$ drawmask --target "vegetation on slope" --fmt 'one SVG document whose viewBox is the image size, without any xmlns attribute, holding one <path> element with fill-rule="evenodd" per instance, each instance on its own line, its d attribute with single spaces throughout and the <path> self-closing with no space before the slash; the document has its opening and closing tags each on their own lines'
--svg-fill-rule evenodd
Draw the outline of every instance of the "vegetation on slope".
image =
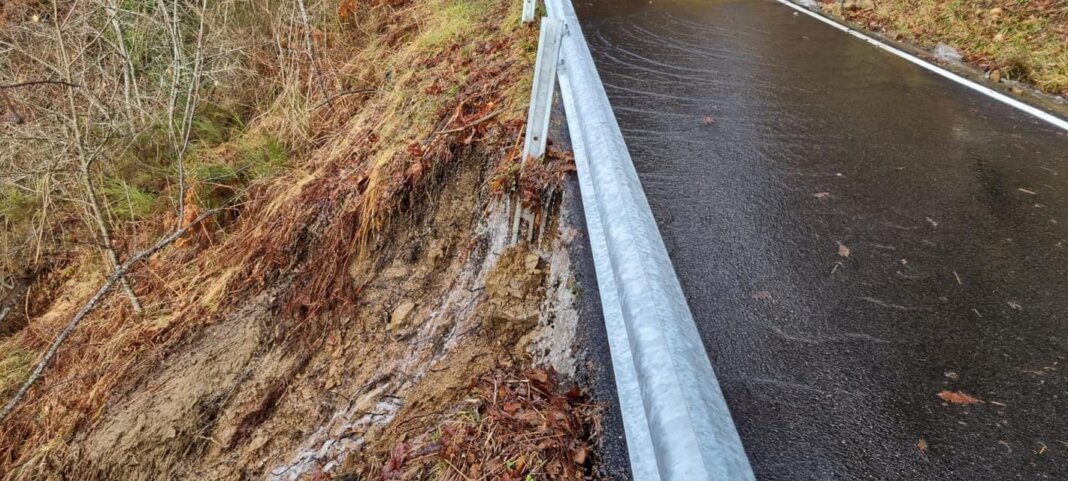
<svg viewBox="0 0 1068 481">
<path fill-rule="evenodd" d="M 235 315 L 251 299 L 269 297 L 268 343 L 298 358 L 312 356 L 345 313 L 354 313 L 364 287 L 350 270 L 390 241 L 382 233 L 406 222 L 448 181 L 462 159 L 484 156 L 491 168 L 516 161 L 537 31 L 518 22 L 520 3 L 497 0 L 355 1 L 254 0 L 136 2 L 114 0 L 72 1 L 5 3 L 0 45 L 0 104 L 19 118 L 0 124 L 0 224 L 0 273 L 6 278 L 33 278 L 29 293 L 17 302 L 18 329 L 0 340 L 0 399 L 6 402 L 56 336 L 115 267 L 171 232 L 184 232 L 174 247 L 158 252 L 128 273 L 125 291 L 107 298 L 74 332 L 40 380 L 0 426 L 0 471 L 2 479 L 33 479 L 58 473 L 87 478 L 74 447 L 86 431 L 99 424 L 113 401 L 137 390 L 167 357 L 207 328 Z M 523 173 L 500 166 L 500 175 L 516 178 Z M 192 226 L 190 221 L 207 213 L 209 220 Z M 495 186 L 516 184 L 497 177 Z"/>
</svg>

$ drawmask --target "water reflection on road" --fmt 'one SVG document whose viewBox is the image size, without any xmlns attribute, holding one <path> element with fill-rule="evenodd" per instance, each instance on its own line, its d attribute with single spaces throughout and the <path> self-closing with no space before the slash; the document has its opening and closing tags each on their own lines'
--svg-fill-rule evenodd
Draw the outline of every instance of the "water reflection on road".
<svg viewBox="0 0 1068 481">
<path fill-rule="evenodd" d="M 901 479 L 906 480 L 1068 479 L 1068 205 L 1068 140 L 1064 133 L 771 2 L 605 2 L 577 5 L 602 77 L 759 480 Z M 972 405 L 951 404 L 937 396 L 942 391 L 966 393 L 984 402 Z"/>
</svg>

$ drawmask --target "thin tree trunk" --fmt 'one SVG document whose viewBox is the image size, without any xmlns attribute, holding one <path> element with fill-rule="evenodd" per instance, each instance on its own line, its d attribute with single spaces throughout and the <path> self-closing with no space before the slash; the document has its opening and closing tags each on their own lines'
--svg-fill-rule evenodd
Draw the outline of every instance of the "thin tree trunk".
<svg viewBox="0 0 1068 481">
<path fill-rule="evenodd" d="M 320 89 L 325 96 L 326 90 L 325 81 L 318 63 L 308 15 L 304 0 L 297 0 L 299 11 L 303 25 L 304 37 L 307 52 Z M 328 98 L 327 103 L 332 106 L 332 100 Z"/>
<path fill-rule="evenodd" d="M 94 219 L 101 237 L 104 249 L 109 259 L 111 269 L 116 269 L 121 265 L 118 256 L 113 247 L 110 232 L 106 222 L 103 217 L 103 213 L 91 181 L 88 162 L 83 162 L 81 174 L 82 174 L 83 186 L 86 191 L 92 213 Z M 119 281 L 130 302 L 133 309 L 136 313 L 143 313 L 143 308 L 128 279 L 124 274 Z"/>
<path fill-rule="evenodd" d="M 138 108 L 137 118 L 143 118 L 143 108 L 138 87 L 134 75 L 134 67 L 127 48 L 123 30 L 118 16 L 119 10 L 116 0 L 108 0 L 106 8 L 112 30 L 116 37 L 116 42 L 119 52 L 123 59 L 124 100 L 128 115 L 132 118 L 135 117 L 130 110 L 134 104 Z"/>
<path fill-rule="evenodd" d="M 118 257 L 113 247 L 109 230 L 105 220 L 93 187 L 90 172 L 90 167 L 95 155 L 87 153 L 81 131 L 81 127 L 74 95 L 74 88 L 67 86 L 67 97 L 70 110 L 71 126 L 75 139 L 75 146 L 81 165 L 81 175 L 92 212 L 93 217 L 100 233 L 104 249 L 111 263 L 110 268 L 115 269 L 120 265 Z M 61 26 L 57 22 L 56 27 L 57 40 L 64 62 L 64 74 L 68 83 L 73 84 L 70 68 L 71 64 Z M 143 309 L 127 278 L 123 275 L 120 280 L 123 288 L 126 293 L 135 312 L 141 313 Z M 58 19 L 58 4 L 53 0 L 53 11 Z"/>
</svg>

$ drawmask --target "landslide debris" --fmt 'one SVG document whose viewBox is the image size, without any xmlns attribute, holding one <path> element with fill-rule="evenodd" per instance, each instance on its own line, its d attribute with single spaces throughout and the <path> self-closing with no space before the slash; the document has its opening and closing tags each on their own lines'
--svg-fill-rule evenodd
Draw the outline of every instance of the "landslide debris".
<svg viewBox="0 0 1068 481">
<path fill-rule="evenodd" d="M 196 119 L 184 197 L 171 178 L 144 178 L 146 172 L 169 177 L 176 167 L 149 135 L 128 147 L 133 163 L 104 167 L 95 176 L 124 187 L 114 202 L 131 215 L 114 219 L 114 247 L 123 257 L 190 217 L 221 206 L 221 212 L 128 275 L 145 312 L 136 314 L 122 295 L 113 294 L 77 328 L 38 384 L 0 428 L 0 479 L 154 480 L 159 479 L 340 479 L 381 469 L 395 445 L 453 417 L 495 368 L 519 379 L 543 361 L 568 367 L 577 317 L 566 289 L 570 276 L 554 208 L 561 178 L 572 168 L 558 159 L 533 159 L 521 168 L 517 166 L 537 30 L 519 23 L 520 3 L 500 0 L 430 0 L 417 2 L 307 2 L 307 21 L 290 3 L 256 2 L 214 4 L 228 21 L 244 21 L 248 40 L 220 71 L 248 74 L 239 92 L 225 82 L 211 82 L 204 95 L 228 108 L 203 109 Z M 100 283 L 108 268 L 92 243 L 63 243 L 80 233 L 65 216 L 55 216 L 57 260 L 31 289 L 22 327 L 0 340 L 0 393 L 8 394 L 25 379 L 34 361 Z M 590 447 L 596 432 L 596 411 L 538 374 L 529 391 L 505 394 L 529 411 L 562 410 L 548 426 L 526 426 L 504 418 L 496 421 L 502 436 L 509 429 L 561 433 L 560 444 L 524 438 L 497 448 L 498 466 L 521 454 L 527 462 L 506 469 L 520 480 L 532 475 L 564 480 L 592 472 Z M 508 248 L 510 212 L 501 200 L 514 196 L 537 212 L 538 241 Z M 135 13 L 150 3 L 127 5 L 121 18 L 152 19 Z M 480 406 L 488 420 L 495 416 L 495 401 Z M 502 181 L 520 184 L 522 192 L 497 188 Z"/>
</svg>

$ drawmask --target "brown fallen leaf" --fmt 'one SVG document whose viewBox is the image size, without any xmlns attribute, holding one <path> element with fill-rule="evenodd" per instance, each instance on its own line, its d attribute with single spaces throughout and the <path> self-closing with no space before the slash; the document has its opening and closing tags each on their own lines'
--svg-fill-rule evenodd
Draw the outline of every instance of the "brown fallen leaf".
<svg viewBox="0 0 1068 481">
<path fill-rule="evenodd" d="M 703 120 L 704 125 L 711 125 L 714 123 L 714 119 L 710 116 L 708 115 L 704 115 Z"/>
<path fill-rule="evenodd" d="M 411 446 L 403 442 L 397 442 L 391 451 L 389 459 L 384 467 L 381 475 L 383 480 L 388 480 L 401 479 L 403 475 L 403 470 L 405 462 L 411 450 Z"/>
<path fill-rule="evenodd" d="M 849 248 L 840 242 L 838 242 L 838 255 L 842 257 L 849 257 L 851 252 Z"/>
<path fill-rule="evenodd" d="M 344 21 L 349 19 L 355 17 L 356 12 L 357 8 L 355 0 L 340 0 L 337 13 L 339 18 Z"/>
<path fill-rule="evenodd" d="M 926 456 L 928 449 L 928 444 L 926 440 L 921 437 L 916 444 L 916 446 L 924 460 L 928 457 Z"/>
<path fill-rule="evenodd" d="M 970 405 L 979 403 L 983 401 L 960 391 L 942 391 L 937 394 L 942 400 L 955 404 L 964 405 Z"/>
<path fill-rule="evenodd" d="M 572 461 L 579 465 L 584 465 L 586 462 L 588 454 L 588 450 L 585 446 L 581 446 L 573 451 L 572 456 Z"/>
<path fill-rule="evenodd" d="M 546 370 L 539 369 L 534 369 L 528 373 L 528 377 L 532 380 L 543 384 L 549 382 L 549 376 Z"/>
</svg>

